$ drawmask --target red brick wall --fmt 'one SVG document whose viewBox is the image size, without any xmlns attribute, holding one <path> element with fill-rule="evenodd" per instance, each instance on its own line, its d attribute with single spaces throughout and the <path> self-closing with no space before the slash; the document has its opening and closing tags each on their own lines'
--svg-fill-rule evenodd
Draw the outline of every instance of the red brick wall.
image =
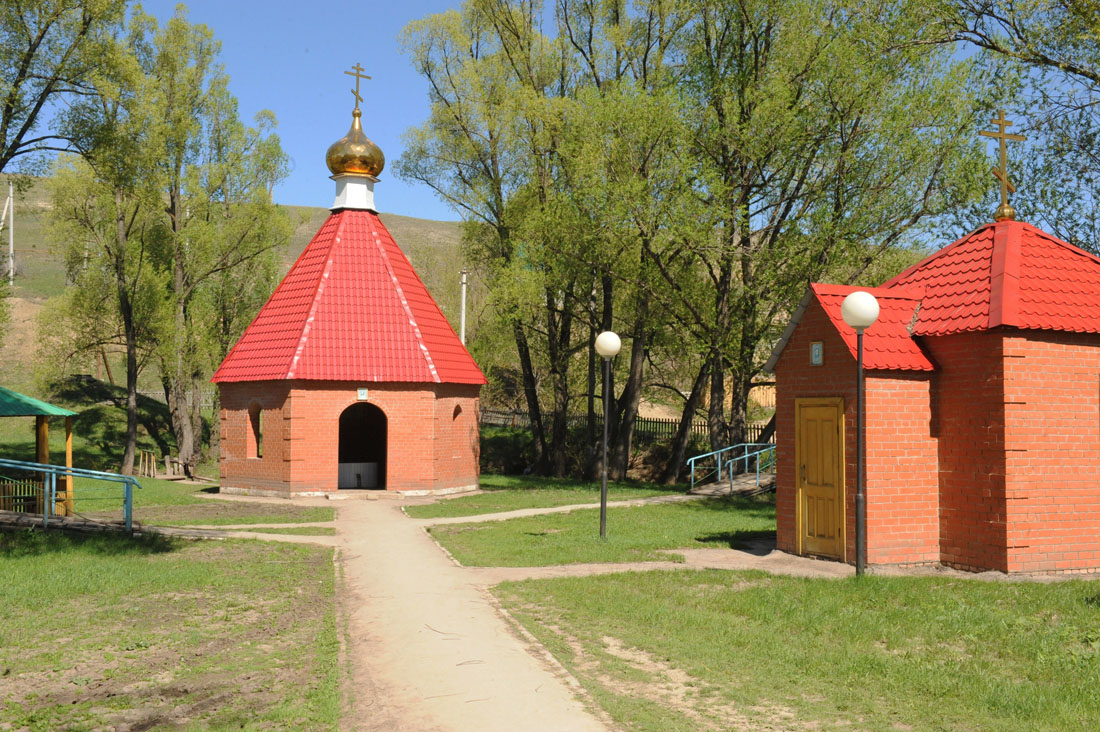
<svg viewBox="0 0 1100 732">
<path fill-rule="evenodd" d="M 436 488 L 466 487 L 476 483 L 479 472 L 480 441 L 479 436 L 479 387 L 474 385 L 443 385 L 436 385 L 435 410 L 435 447 L 434 484 Z"/>
<path fill-rule="evenodd" d="M 1005 333 L 1004 410 L 1006 461 L 1007 571 L 1070 571 L 1100 568 L 1100 335 L 1038 331 L 1018 331 Z"/>
<path fill-rule="evenodd" d="M 222 486 L 237 485 L 255 491 L 283 491 L 289 476 L 289 446 L 287 420 L 289 416 L 289 385 L 285 382 L 220 383 L 220 403 L 219 436 L 220 452 L 219 471 Z M 251 431 L 249 409 L 255 403 L 263 411 L 263 456 L 259 458 L 247 458 Z"/>
<path fill-rule="evenodd" d="M 812 397 L 843 397 L 845 408 L 846 482 L 853 483 L 855 475 L 855 401 L 856 381 L 855 360 L 818 303 L 813 300 L 803 315 L 802 319 L 786 345 L 775 368 L 776 386 L 776 429 L 777 461 L 776 492 L 777 514 L 777 545 L 780 550 L 797 552 L 796 520 L 795 399 Z M 854 492 L 846 490 L 846 503 L 848 555 L 854 562 Z M 823 366 L 810 365 L 810 344 L 815 341 L 823 341 Z"/>
<path fill-rule="evenodd" d="M 340 413 L 357 402 L 357 389 L 366 385 L 369 402 L 380 408 L 387 416 L 386 489 L 391 490 L 415 490 L 473 486 L 478 484 L 478 386 L 342 382 L 316 382 L 297 380 L 220 385 L 223 405 L 221 420 L 221 475 L 224 488 L 248 492 L 271 491 L 298 493 L 337 490 Z M 247 454 L 248 407 L 254 400 L 264 408 L 264 456 L 255 460 L 242 457 Z M 459 419 L 451 419 L 456 407 L 461 407 Z"/>
<path fill-rule="evenodd" d="M 932 374 L 928 372 L 874 371 L 866 375 L 866 436 L 867 560 L 869 564 L 935 563 L 940 561 L 938 462 L 937 443 L 931 434 Z M 853 422 L 850 441 L 853 451 L 855 443 Z M 853 493 L 855 473 L 854 465 L 850 474 Z M 850 532 L 854 538 L 854 523 Z"/>
<path fill-rule="evenodd" d="M 998 330 L 929 337 L 923 341 L 939 368 L 935 378 L 933 412 L 933 429 L 939 445 L 940 539 L 941 562 L 957 568 L 1006 570 L 1005 482 L 1003 360 L 1002 335 Z"/>
<path fill-rule="evenodd" d="M 867 372 L 868 563 L 942 562 L 959 568 L 1015 572 L 1084 571 L 1100 569 L 1100 335 L 1002 330 L 925 338 L 922 342 L 939 367 L 935 375 L 894 372 Z M 816 302 L 811 304 L 777 364 L 778 547 L 795 551 L 794 399 L 804 397 L 844 397 L 845 403 L 848 557 L 854 557 L 855 399 L 854 360 Z M 809 344 L 816 339 L 825 342 L 825 364 L 817 368 L 809 365 Z"/>
<path fill-rule="evenodd" d="M 939 560 L 935 440 L 929 435 L 931 373 L 867 371 L 866 376 L 866 474 L 868 563 L 934 562 Z M 856 361 L 816 300 L 810 304 L 776 365 L 777 512 L 777 545 L 784 551 L 796 551 L 795 501 L 796 469 L 794 462 L 795 428 L 795 399 L 816 397 L 843 397 L 845 406 L 845 489 L 847 558 L 854 563 L 855 537 L 856 427 Z M 819 366 L 810 365 L 810 344 L 815 341 L 824 342 L 824 364 Z"/>
</svg>

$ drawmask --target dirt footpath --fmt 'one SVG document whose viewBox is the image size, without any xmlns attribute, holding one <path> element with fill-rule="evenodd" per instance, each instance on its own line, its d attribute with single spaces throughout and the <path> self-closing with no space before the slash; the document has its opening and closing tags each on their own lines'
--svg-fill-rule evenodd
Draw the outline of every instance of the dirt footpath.
<svg viewBox="0 0 1100 732">
<path fill-rule="evenodd" d="M 418 732 L 441 731 L 470 732 L 560 730 L 575 732 L 608 730 L 607 726 L 586 710 L 573 692 L 572 680 L 532 654 L 493 605 L 482 580 L 452 562 L 419 527 L 399 510 L 400 503 L 388 500 L 370 501 L 352 500 L 339 506 L 336 527 L 343 561 L 346 609 L 352 677 L 350 729 Z"/>
</svg>

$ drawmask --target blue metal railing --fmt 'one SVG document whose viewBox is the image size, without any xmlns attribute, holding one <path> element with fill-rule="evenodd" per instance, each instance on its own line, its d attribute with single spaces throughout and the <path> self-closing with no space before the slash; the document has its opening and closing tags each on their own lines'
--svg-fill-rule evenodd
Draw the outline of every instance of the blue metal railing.
<svg viewBox="0 0 1100 732">
<path fill-rule="evenodd" d="M 716 481 L 722 479 L 724 466 L 727 470 L 730 488 L 732 492 L 734 470 L 739 463 L 743 463 L 743 472 L 748 472 L 750 459 L 755 458 L 756 483 L 759 487 L 761 469 L 767 470 L 775 466 L 775 445 L 768 443 L 741 443 L 690 458 L 686 461 L 691 473 L 691 490 L 696 484 L 696 468 L 707 470 L 699 479 L 700 483 L 713 475 Z M 698 464 L 709 458 L 715 458 L 715 464 Z"/>
<path fill-rule="evenodd" d="M 54 506 L 57 499 L 57 476 L 79 477 L 112 482 L 119 482 L 123 484 L 123 508 L 125 527 L 127 531 L 132 531 L 133 487 L 142 488 L 134 477 L 114 473 L 62 466 L 12 460 L 0 458 L 0 468 L 8 468 L 37 473 L 43 475 L 43 527 L 48 528 L 50 515 L 54 515 Z"/>
</svg>

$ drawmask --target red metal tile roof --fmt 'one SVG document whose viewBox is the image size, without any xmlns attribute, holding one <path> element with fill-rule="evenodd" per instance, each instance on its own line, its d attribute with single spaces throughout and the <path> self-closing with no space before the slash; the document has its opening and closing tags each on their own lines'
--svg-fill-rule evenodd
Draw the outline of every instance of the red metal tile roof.
<svg viewBox="0 0 1100 732">
<path fill-rule="evenodd" d="M 868 368 L 932 370 L 932 365 L 910 336 L 929 336 L 990 329 L 1003 326 L 1027 329 L 1100 333 L 1100 259 L 1023 222 L 1005 220 L 979 228 L 874 289 L 865 288 L 880 300 L 880 320 L 864 333 Z M 840 317 L 840 302 L 856 288 L 815 284 L 810 289 L 855 354 L 855 334 Z M 805 299 L 765 368 L 772 369 L 805 309 Z M 901 345 L 903 340 L 911 342 L 911 348 Z M 906 323 L 904 337 L 899 324 Z"/>
<path fill-rule="evenodd" d="M 1020 328 L 1100 333 L 1100 259 L 1023 222 L 1002 221 L 979 228 L 884 284 L 884 288 L 899 286 L 918 286 L 924 288 L 924 296 L 913 332 L 917 335 L 936 335 L 1009 326 Z"/>
<path fill-rule="evenodd" d="M 852 292 L 859 290 L 871 293 L 878 301 L 880 313 L 875 323 L 864 331 L 864 368 L 875 369 L 933 371 L 935 367 L 911 335 L 909 329 L 923 293 L 919 288 L 897 287 L 891 289 L 881 288 L 869 288 L 813 283 L 810 289 L 847 345 L 854 359 L 857 352 L 856 332 L 842 320 L 841 309 L 844 298 Z"/>
<path fill-rule="evenodd" d="M 375 212 L 347 209 L 332 213 L 222 363 L 212 381 L 229 382 L 290 379 L 485 384 L 486 379 Z"/>
</svg>

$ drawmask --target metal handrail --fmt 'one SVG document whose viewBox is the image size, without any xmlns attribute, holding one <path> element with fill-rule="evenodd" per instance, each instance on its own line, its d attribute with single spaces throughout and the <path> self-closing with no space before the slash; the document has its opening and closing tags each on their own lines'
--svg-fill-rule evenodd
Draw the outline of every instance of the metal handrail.
<svg viewBox="0 0 1100 732">
<path fill-rule="evenodd" d="M 744 457 L 747 473 L 748 458 L 757 457 L 754 462 L 756 473 L 756 485 L 758 489 L 760 485 L 760 480 L 761 464 L 764 460 L 759 456 L 770 455 L 771 459 L 769 465 L 774 468 L 776 446 L 770 443 L 765 449 L 746 454 Z M 729 471 L 730 475 L 729 480 L 730 488 L 732 494 L 733 478 L 733 462 L 729 463 Z"/>
<path fill-rule="evenodd" d="M 11 460 L 0 458 L 0 468 L 13 468 L 26 471 L 41 473 L 48 478 L 48 487 L 44 487 L 45 492 L 43 510 L 43 527 L 48 528 L 49 516 L 53 514 L 57 491 L 56 486 L 58 476 L 80 477 L 122 483 L 124 487 L 124 522 L 127 531 L 132 531 L 132 517 L 133 487 L 141 488 L 140 484 L 134 477 L 108 472 L 54 465 Z"/>
<path fill-rule="evenodd" d="M 715 456 L 717 464 L 714 470 L 703 475 L 699 480 L 704 480 L 711 475 L 716 475 L 719 480 L 722 475 L 723 454 L 733 450 L 742 449 L 744 453 L 732 458 L 727 458 L 726 462 L 730 467 L 730 484 L 732 490 L 732 466 L 743 459 L 746 473 L 748 469 L 748 458 L 774 449 L 776 447 L 770 443 L 741 443 L 690 458 L 686 461 L 691 472 L 691 489 L 693 489 L 696 481 L 696 468 L 699 461 Z M 764 448 L 750 453 L 749 448 Z M 759 481 L 759 467 L 757 480 Z"/>
</svg>

